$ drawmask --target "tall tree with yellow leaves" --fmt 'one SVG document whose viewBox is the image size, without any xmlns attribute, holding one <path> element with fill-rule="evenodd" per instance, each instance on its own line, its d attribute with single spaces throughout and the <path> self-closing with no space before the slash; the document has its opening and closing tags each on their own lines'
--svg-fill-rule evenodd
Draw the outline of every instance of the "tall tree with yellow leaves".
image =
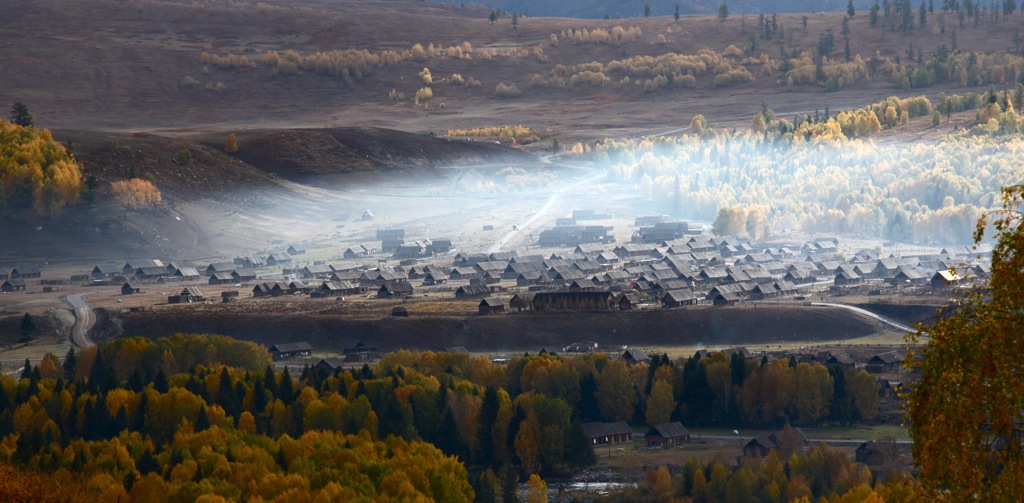
<svg viewBox="0 0 1024 503">
<path fill-rule="evenodd" d="M 911 343 L 927 341 L 922 351 L 921 378 L 909 393 L 908 408 L 914 461 L 921 469 L 921 482 L 924 489 L 949 501 L 1015 501 L 1024 491 L 1024 444 L 1020 441 L 1024 427 L 1024 361 L 1019 357 L 1024 351 L 1024 232 L 1021 205 L 1024 200 L 1024 185 L 1015 185 L 1002 190 L 1003 207 L 980 218 L 974 237 L 978 242 L 990 228 L 997 240 L 992 256 L 991 278 L 986 286 L 977 288 L 951 308 L 931 327 L 922 327 L 908 338 Z M 907 355 L 908 364 L 913 363 L 913 355 Z"/>
</svg>

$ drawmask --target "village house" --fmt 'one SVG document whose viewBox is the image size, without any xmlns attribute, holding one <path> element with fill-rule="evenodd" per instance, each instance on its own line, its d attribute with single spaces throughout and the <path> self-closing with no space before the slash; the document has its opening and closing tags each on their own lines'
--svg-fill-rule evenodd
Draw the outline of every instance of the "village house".
<svg viewBox="0 0 1024 503">
<path fill-rule="evenodd" d="M 90 274 L 93 279 L 100 280 L 111 278 L 114 276 L 122 273 L 121 269 L 116 266 L 108 265 L 97 265 L 92 270 Z M 1 279 L 7 279 L 5 278 L 0 278 Z"/>
<path fill-rule="evenodd" d="M 368 248 L 362 245 L 355 245 L 357 246 L 350 247 L 345 250 L 343 254 L 343 258 L 348 259 L 354 259 L 367 256 L 369 255 L 370 251 Z"/>
<path fill-rule="evenodd" d="M 229 273 L 220 272 L 216 272 L 211 275 L 207 283 L 210 285 L 235 284 L 235 280 L 233 276 Z"/>
<path fill-rule="evenodd" d="M 597 291 L 585 292 L 539 292 L 535 294 L 532 305 L 534 311 L 553 310 L 608 310 L 613 299 L 612 294 L 607 291 Z"/>
<path fill-rule="evenodd" d="M 517 293 L 509 300 L 509 308 L 518 311 L 522 311 L 532 309 L 532 303 L 534 295 L 533 293 Z"/>
<path fill-rule="evenodd" d="M 230 272 L 231 277 L 233 278 L 234 282 L 239 283 L 250 281 L 254 281 L 257 277 L 256 273 L 251 271 L 245 270 L 239 270 L 235 270 Z"/>
<path fill-rule="evenodd" d="M 305 357 L 309 356 L 313 350 L 312 346 L 308 342 L 283 343 L 279 343 L 271 345 L 268 350 L 275 361 L 300 357 Z"/>
<path fill-rule="evenodd" d="M 235 264 L 231 262 L 216 262 L 210 264 L 205 268 L 204 273 L 206 275 L 212 275 L 216 273 L 220 273 L 229 274 L 237 268 Z"/>
<path fill-rule="evenodd" d="M 640 300 L 635 293 L 623 293 L 618 299 L 615 304 L 618 310 L 632 310 L 637 308 L 640 304 Z"/>
<path fill-rule="evenodd" d="M 665 308 L 673 308 L 682 307 L 688 305 L 695 305 L 699 302 L 693 291 L 688 289 L 681 289 L 679 290 L 672 290 L 665 293 L 661 300 L 662 306 Z"/>
<path fill-rule="evenodd" d="M 285 265 L 293 263 L 293 259 L 291 255 L 286 252 L 276 252 L 270 254 L 265 261 L 265 264 L 270 267 Z"/>
<path fill-rule="evenodd" d="M 140 288 L 133 286 L 130 282 L 125 282 L 121 288 L 121 295 L 128 295 L 133 294 L 140 293 Z"/>
<path fill-rule="evenodd" d="M 592 446 L 603 445 L 612 445 L 632 442 L 633 431 L 625 421 L 611 423 L 595 422 L 583 423 L 582 426 L 584 433 Z"/>
<path fill-rule="evenodd" d="M 173 272 L 172 277 L 177 280 L 195 280 L 200 278 L 200 274 L 195 267 L 182 266 L 184 267 L 176 267 Z"/>
<path fill-rule="evenodd" d="M 19 266 L 11 269 L 9 276 L 10 279 L 26 279 L 41 278 L 41 269 L 34 266 Z"/>
<path fill-rule="evenodd" d="M 377 295 L 378 298 L 401 298 L 413 295 L 413 288 L 411 284 L 406 281 L 396 280 L 388 280 L 383 283 L 378 290 Z"/>
<path fill-rule="evenodd" d="M 314 371 L 323 378 L 325 377 L 334 375 L 337 370 L 344 368 L 344 361 L 342 358 L 334 357 L 330 357 L 319 360 L 314 366 Z"/>
<path fill-rule="evenodd" d="M 872 373 L 880 373 L 893 371 L 897 371 L 904 358 L 894 351 L 873 355 L 868 361 L 865 367 L 865 371 Z"/>
<path fill-rule="evenodd" d="M 690 433 L 679 421 L 674 422 L 658 424 L 651 427 L 647 432 L 644 438 L 648 447 L 657 446 L 671 446 L 689 443 L 690 439 Z"/>
<path fill-rule="evenodd" d="M 505 303 L 501 298 L 488 297 L 483 299 L 482 299 L 478 307 L 480 316 L 481 315 L 500 314 L 505 312 Z"/>
<path fill-rule="evenodd" d="M 950 287 L 958 287 L 962 279 L 955 271 L 946 269 L 938 271 L 931 277 L 930 281 L 932 288 L 940 289 Z"/>
<path fill-rule="evenodd" d="M 460 286 L 454 293 L 456 299 L 461 300 L 486 297 L 490 295 L 491 291 L 488 286 L 479 284 L 475 285 L 470 285 Z"/>
<path fill-rule="evenodd" d="M 135 270 L 133 276 L 138 279 L 149 280 L 155 280 L 170 276 L 171 273 L 161 266 L 148 266 L 144 267 L 140 267 Z"/>
<path fill-rule="evenodd" d="M 650 358 L 643 349 L 637 348 L 629 348 L 624 350 L 621 357 L 628 365 L 635 365 L 649 362 Z"/>
</svg>

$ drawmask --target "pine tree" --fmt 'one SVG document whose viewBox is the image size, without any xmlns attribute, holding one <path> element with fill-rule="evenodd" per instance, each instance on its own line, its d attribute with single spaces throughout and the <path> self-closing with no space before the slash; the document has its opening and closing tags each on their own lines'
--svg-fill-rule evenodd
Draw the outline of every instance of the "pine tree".
<svg viewBox="0 0 1024 503">
<path fill-rule="evenodd" d="M 727 3 L 723 2 L 719 4 L 718 13 L 718 18 L 720 22 L 724 23 L 729 15 L 729 9 Z"/>
<path fill-rule="evenodd" d="M 12 108 L 10 118 L 12 123 L 24 127 L 34 127 L 34 122 L 30 114 L 27 106 L 21 102 L 15 102 Z"/>
<path fill-rule="evenodd" d="M 847 9 L 847 15 L 851 18 L 855 16 L 855 9 L 853 4 L 853 0 L 849 0 L 848 2 Z"/>
<path fill-rule="evenodd" d="M 20 379 L 30 379 L 32 376 L 32 365 L 29 359 L 26 358 L 23 365 L 23 369 L 21 374 Z"/>
<path fill-rule="evenodd" d="M 675 21 L 679 21 L 680 17 L 680 7 L 678 3 L 676 3 L 675 6 L 675 11 L 673 16 Z"/>
</svg>

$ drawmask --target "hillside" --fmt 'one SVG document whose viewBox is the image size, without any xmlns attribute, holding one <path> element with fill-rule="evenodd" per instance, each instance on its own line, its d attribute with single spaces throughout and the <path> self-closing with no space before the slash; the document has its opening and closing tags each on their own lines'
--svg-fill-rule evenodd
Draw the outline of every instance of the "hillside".
<svg viewBox="0 0 1024 503">
<path fill-rule="evenodd" d="M 716 0 L 575 0 L 560 2 L 549 2 L 541 0 L 488 0 L 482 3 L 491 7 L 511 12 L 513 11 L 537 17 L 601 18 L 607 15 L 612 18 L 642 17 L 645 3 L 650 5 L 652 16 L 673 15 L 678 4 L 680 14 L 717 14 L 720 2 Z M 845 12 L 848 3 L 842 0 L 734 0 L 726 2 L 731 14 L 785 13 Z M 854 2 L 856 9 L 867 10 L 872 2 L 868 0 L 858 0 Z M 440 3 L 448 3 L 441 0 L 431 0 Z"/>
<path fill-rule="evenodd" d="M 41 263 L 51 261 L 98 261 L 132 256 L 209 257 L 223 251 L 270 245 L 257 230 L 258 226 L 294 228 L 295 224 L 279 226 L 279 216 L 308 211 L 310 217 L 340 204 L 331 195 L 315 192 L 309 186 L 284 182 L 291 179 L 314 185 L 327 184 L 335 188 L 354 187 L 356 180 L 337 176 L 359 172 L 365 175 L 357 181 L 364 183 L 410 168 L 424 172 L 435 167 L 509 161 L 532 162 L 533 156 L 508 147 L 488 142 L 458 141 L 377 128 L 336 128 L 328 130 L 268 130 L 240 132 L 238 156 L 224 153 L 225 134 L 131 134 L 77 130 L 55 130 L 55 137 L 72 147 L 86 177 L 97 178 L 96 203 L 67 207 L 61 216 L 51 220 L 40 219 L 29 209 L 9 208 L 0 212 L 5 237 L 17 245 L 0 247 L 0 263 Z M 111 197 L 110 183 L 132 177 L 151 178 L 164 197 L 162 207 L 128 212 Z M 186 150 L 191 161 L 183 163 L 178 156 Z M 234 221 L 227 230 L 220 221 Z M 283 238 L 287 231 L 280 229 L 275 232 Z M 340 214 L 363 210 L 353 207 Z"/>
<path fill-rule="evenodd" d="M 759 35 L 757 15 L 732 15 L 722 24 L 715 15 L 683 16 L 677 23 L 668 11 L 651 18 L 599 20 L 522 18 L 514 28 L 507 14 L 491 25 L 486 8 L 396 0 L 385 2 L 290 3 L 249 5 L 224 2 L 190 4 L 145 0 L 129 5 L 109 0 L 44 0 L 8 5 L 0 32 L 5 63 L 0 76 L 0 103 L 26 102 L 42 127 L 137 130 L 206 126 L 260 128 L 343 126 L 380 126 L 416 132 L 517 123 L 562 134 L 592 137 L 686 123 L 695 113 L 704 113 L 712 124 L 747 122 L 764 100 L 779 113 L 860 106 L 888 95 L 986 88 L 991 81 L 1000 86 L 1010 75 L 963 82 L 943 81 L 910 90 L 902 90 L 900 60 L 910 46 L 929 57 L 943 44 L 949 50 L 988 52 L 1014 50 L 1013 36 L 1020 23 L 1020 12 L 1010 19 L 968 18 L 960 25 L 955 14 L 931 13 L 926 25 L 908 32 L 871 27 L 863 9 L 849 24 L 851 56 L 881 58 L 841 91 L 829 94 L 823 84 L 788 84 L 779 46 L 791 56 L 806 52 L 816 57 L 821 36 L 832 31 L 831 58 L 841 63 L 845 49 L 840 27 L 844 12 L 806 15 L 778 14 L 773 33 Z M 698 55 L 701 50 L 716 51 L 703 70 L 674 66 L 676 74 L 694 74 L 694 84 L 646 87 L 666 70 L 634 58 Z M 718 85 L 719 70 L 748 72 L 752 81 Z M 751 57 L 722 55 L 731 44 Z M 415 94 L 424 87 L 432 89 L 432 97 L 417 101 Z M 426 67 L 434 77 L 428 86 L 419 75 Z M 515 86 L 518 92 L 497 93 L 497 85 Z"/>
<path fill-rule="evenodd" d="M 742 344 L 755 345 L 801 341 L 839 340 L 864 336 L 879 331 L 883 326 L 843 309 L 761 305 L 763 306 L 721 309 L 708 306 L 690 309 L 643 312 L 553 313 L 532 313 L 519 315 L 454 317 L 420 316 L 367 320 L 341 316 L 276 313 L 256 314 L 235 313 L 226 317 L 222 309 L 190 309 L 187 317 L 178 310 L 162 310 L 124 315 L 122 335 L 168 336 L 177 333 L 217 333 L 269 345 L 280 342 L 309 341 L 315 346 L 327 349 L 337 349 L 358 339 L 368 340 L 385 352 L 405 348 L 434 349 L 462 345 L 474 352 L 535 351 L 543 347 L 561 347 L 582 339 L 598 342 L 601 347 L 617 347 L 624 344 L 648 347 L 659 347 Z"/>
</svg>

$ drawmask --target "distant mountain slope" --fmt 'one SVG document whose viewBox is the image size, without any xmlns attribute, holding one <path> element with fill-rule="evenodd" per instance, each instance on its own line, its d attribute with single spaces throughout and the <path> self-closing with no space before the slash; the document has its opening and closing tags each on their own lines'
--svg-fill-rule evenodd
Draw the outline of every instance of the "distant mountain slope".
<svg viewBox="0 0 1024 503">
<path fill-rule="evenodd" d="M 607 14 L 610 18 L 623 17 L 642 17 L 645 0 L 568 0 L 557 2 L 545 0 L 488 0 L 483 3 L 497 9 L 540 17 L 602 18 Z M 845 11 L 847 7 L 847 0 L 734 0 L 726 2 L 731 14 L 823 12 Z M 717 13 L 720 1 L 714 0 L 646 0 L 651 5 L 651 16 L 664 16 L 673 14 L 678 3 L 681 15 Z M 870 0 L 854 0 L 855 10 L 866 12 L 872 3 Z M 430 0 L 446 4 L 450 0 Z"/>
</svg>

